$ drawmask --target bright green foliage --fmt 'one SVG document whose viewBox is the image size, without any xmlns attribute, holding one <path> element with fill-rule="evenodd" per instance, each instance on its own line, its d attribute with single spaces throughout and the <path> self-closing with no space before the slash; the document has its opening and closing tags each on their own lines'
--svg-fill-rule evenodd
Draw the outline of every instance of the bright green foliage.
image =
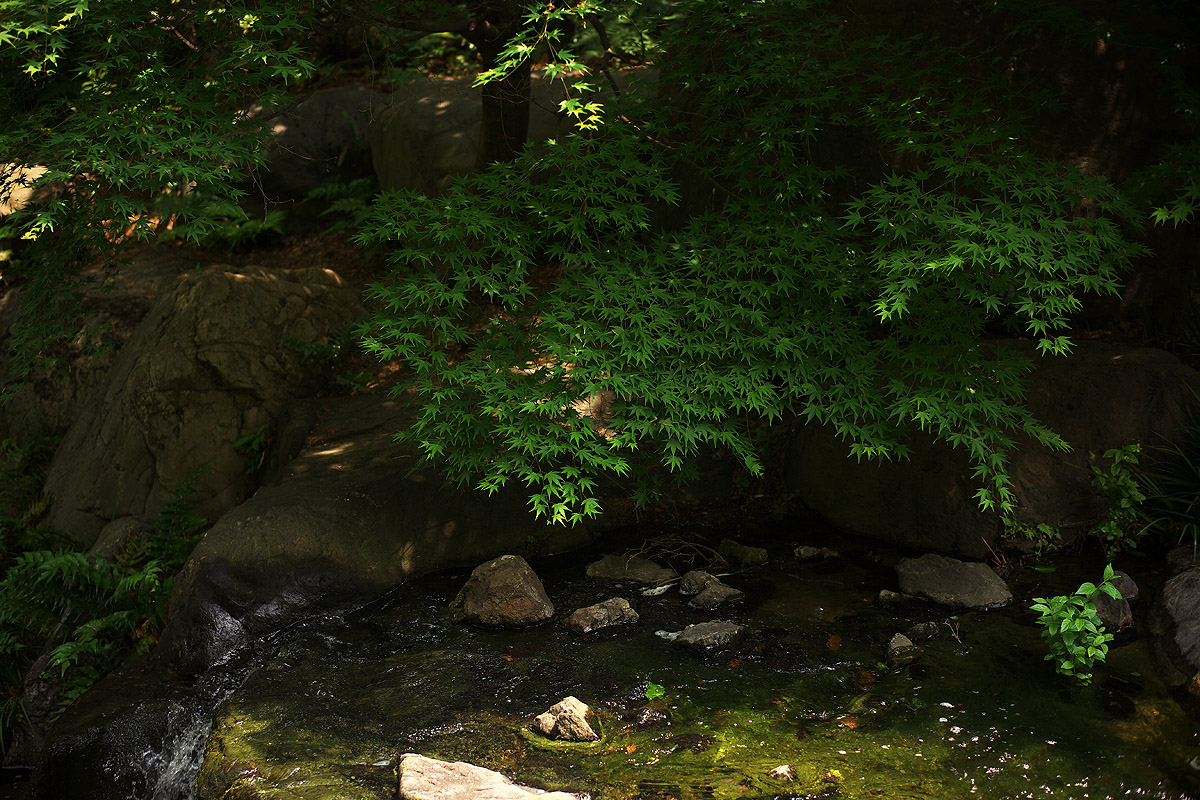
<svg viewBox="0 0 1200 800">
<path fill-rule="evenodd" d="M 1115 599 L 1121 599 L 1121 594 L 1111 582 L 1115 572 L 1110 563 L 1105 569 L 1102 583 L 1098 586 L 1089 582 L 1083 583 L 1073 595 L 1047 598 L 1035 598 L 1031 610 L 1041 613 L 1037 622 L 1044 627 L 1042 635 L 1051 649 L 1045 660 L 1054 661 L 1057 672 L 1085 685 L 1089 684 L 1092 677 L 1091 668 L 1095 662 L 1105 660 L 1112 635 L 1107 633 L 1097 614 L 1093 601 L 1101 592 Z"/>
<path fill-rule="evenodd" d="M 650 682 L 648 682 L 644 693 L 646 700 L 652 700 L 664 696 L 666 692 L 665 688 L 661 685 Z"/>
<path fill-rule="evenodd" d="M 1106 514 L 1093 529 L 1093 533 L 1100 539 L 1107 555 L 1111 556 L 1124 549 L 1135 549 L 1138 541 L 1146 531 L 1143 505 L 1147 498 L 1135 474 L 1139 464 L 1140 445 L 1133 444 L 1106 451 L 1103 455 L 1104 465 L 1092 465 L 1093 484 L 1106 501 Z"/>
<path fill-rule="evenodd" d="M 983 508 L 1012 509 L 1006 457 L 1017 432 L 1055 449 L 1066 446 L 1021 405 L 1024 357 L 980 342 L 985 331 L 1002 324 L 1033 338 L 1044 353 L 1067 353 L 1066 323 L 1085 292 L 1111 292 L 1137 246 L 1123 239 L 1118 223 L 1132 210 L 1104 181 L 1023 150 L 1021 110 L 1003 70 L 970 62 L 965 53 L 927 41 L 867 35 L 817 1 L 701 0 L 688 4 L 686 19 L 663 32 L 659 95 L 647 104 L 630 95 L 587 104 L 595 128 L 461 182 L 438 200 L 400 191 L 383 196 L 359 240 L 391 244 L 395 271 L 372 291 L 379 305 L 366 346 L 411 370 L 418 416 L 406 436 L 456 478 L 492 492 L 512 479 L 530 488 L 534 510 L 560 522 L 596 513 L 600 476 L 639 478 L 643 498 L 654 466 L 680 471 L 701 446 L 728 450 L 753 474 L 761 470 L 746 422 L 798 412 L 837 431 L 857 457 L 903 458 L 910 432 L 918 428 L 970 454 Z M 609 403 L 600 418 L 580 415 L 581 402 L 602 393 Z"/>
<path fill-rule="evenodd" d="M 26 240 L 15 269 L 27 291 L 15 337 L 18 361 L 9 372 L 14 383 L 26 376 L 49 344 L 67 334 L 80 315 L 68 292 L 82 267 L 111 254 L 118 241 L 148 238 L 174 224 L 174 234 L 198 240 L 239 217 L 229 177 L 259 158 L 267 117 L 246 113 L 255 101 L 268 106 L 281 88 L 306 76 L 312 70 L 294 39 L 305 19 L 306 4 L 155 2 L 151 0 L 48 0 L 0 0 L 0 169 L 0 202 L 24 183 L 19 166 L 47 168 L 35 182 L 54 196 L 6 219 L 3 235 Z"/>
<path fill-rule="evenodd" d="M 111 561 L 74 550 L 38 550 L 24 552 L 8 564 L 0 584 L 0 691 L 7 700 L 0 707 L 0 746 L 8 739 L 8 731 L 24 717 L 19 702 L 19 689 L 24 673 L 48 639 L 62 638 L 51 654 L 49 671 L 65 678 L 60 708 L 65 708 L 102 676 L 134 652 L 145 652 L 153 645 L 162 626 L 175 575 L 202 534 L 205 523 L 188 501 L 204 471 L 198 469 L 181 483 L 156 517 L 154 534 L 145 538 L 134 536 L 125 541 Z"/>
</svg>

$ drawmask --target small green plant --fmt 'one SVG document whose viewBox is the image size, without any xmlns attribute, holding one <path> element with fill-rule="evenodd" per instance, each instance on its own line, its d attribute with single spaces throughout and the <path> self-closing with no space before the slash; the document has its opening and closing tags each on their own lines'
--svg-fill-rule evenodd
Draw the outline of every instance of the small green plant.
<svg viewBox="0 0 1200 800">
<path fill-rule="evenodd" d="M 1106 514 L 1093 529 L 1093 533 L 1099 538 L 1107 556 L 1111 557 L 1120 551 L 1135 549 L 1141 537 L 1145 534 L 1147 527 L 1144 519 L 1143 504 L 1147 499 L 1134 472 L 1139 464 L 1140 444 L 1132 444 L 1108 450 L 1102 455 L 1103 465 L 1092 465 L 1093 484 L 1106 500 Z"/>
<path fill-rule="evenodd" d="M 1193 397 L 1187 420 L 1179 436 L 1173 440 L 1165 440 L 1151 448 L 1152 456 L 1149 464 L 1138 466 L 1137 477 L 1146 497 L 1145 512 L 1147 529 L 1164 535 L 1179 542 L 1190 540 L 1194 553 L 1200 550 L 1200 409 L 1200 397 Z"/>
<path fill-rule="evenodd" d="M 1033 548 L 1034 555 L 1040 557 L 1050 552 L 1056 551 L 1062 547 L 1062 532 L 1058 526 L 1044 522 L 1033 524 L 1022 524 L 1010 519 L 1005 519 L 1005 538 L 1015 540 L 1021 540 L 1029 542 Z"/>
<path fill-rule="evenodd" d="M 1117 600 L 1122 596 L 1112 582 L 1114 572 L 1110 563 L 1105 569 L 1102 582 L 1098 585 L 1086 581 L 1070 596 L 1061 595 L 1049 598 L 1035 598 L 1031 609 L 1040 613 L 1038 623 L 1044 626 L 1042 636 L 1049 644 L 1050 652 L 1045 659 L 1053 661 L 1057 672 L 1073 679 L 1083 685 L 1089 684 L 1092 678 L 1091 667 L 1097 661 L 1104 662 L 1112 635 L 1106 632 L 1095 608 L 1094 600 L 1101 592 Z"/>
<path fill-rule="evenodd" d="M 270 442 L 270 423 L 265 423 L 256 430 L 239 437 L 232 442 L 232 447 L 246 458 L 245 473 L 251 476 L 257 475 L 264 467 Z"/>
<path fill-rule="evenodd" d="M 652 700 L 664 696 L 666 692 L 664 686 L 651 682 L 647 684 L 644 694 L 647 700 Z"/>
</svg>

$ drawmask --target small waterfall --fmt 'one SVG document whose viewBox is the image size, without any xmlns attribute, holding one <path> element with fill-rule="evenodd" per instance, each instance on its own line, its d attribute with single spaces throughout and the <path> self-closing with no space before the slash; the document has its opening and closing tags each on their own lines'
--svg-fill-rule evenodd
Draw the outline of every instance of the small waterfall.
<svg viewBox="0 0 1200 800">
<path fill-rule="evenodd" d="M 180 706 L 171 710 L 169 725 L 170 735 L 163 753 L 144 752 L 149 775 L 157 774 L 148 800 L 192 800 L 194 783 L 199 771 L 213 723 L 212 708 L 202 709 L 187 709 Z"/>
</svg>

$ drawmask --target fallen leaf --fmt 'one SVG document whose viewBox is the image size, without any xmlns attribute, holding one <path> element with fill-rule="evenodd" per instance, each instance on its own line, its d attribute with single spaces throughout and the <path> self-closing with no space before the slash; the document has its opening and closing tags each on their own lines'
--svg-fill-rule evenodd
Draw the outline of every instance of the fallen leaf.
<svg viewBox="0 0 1200 800">
<path fill-rule="evenodd" d="M 637 747 L 636 745 L 631 743 L 631 744 L 626 745 L 625 749 L 625 753 L 630 754 L 636 751 Z"/>
<path fill-rule="evenodd" d="M 876 682 L 876 677 L 873 673 L 866 669 L 859 669 L 851 672 L 850 679 L 854 686 L 860 690 L 864 690 L 873 686 Z"/>
<path fill-rule="evenodd" d="M 858 727 L 857 720 L 853 717 L 848 716 L 841 720 L 840 725 L 850 729 L 854 729 Z"/>
<path fill-rule="evenodd" d="M 833 634 L 828 637 L 826 644 L 827 649 L 834 651 L 839 650 L 843 637 L 837 634 Z"/>
<path fill-rule="evenodd" d="M 743 660 L 739 658 L 732 658 L 728 663 L 728 667 L 735 668 L 739 666 L 743 663 Z"/>
</svg>

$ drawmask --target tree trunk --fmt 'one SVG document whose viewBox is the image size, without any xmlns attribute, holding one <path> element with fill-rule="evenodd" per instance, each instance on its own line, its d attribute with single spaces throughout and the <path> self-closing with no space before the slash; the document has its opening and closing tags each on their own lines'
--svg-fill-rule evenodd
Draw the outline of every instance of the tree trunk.
<svg viewBox="0 0 1200 800">
<path fill-rule="evenodd" d="M 511 161 L 520 153 L 527 139 L 530 107 L 530 66 L 527 60 L 503 79 L 485 84 L 482 88 L 482 122 L 476 167 L 481 169 L 492 163 Z M 500 52 L 520 30 L 521 5 L 511 0 L 501 0 L 481 14 L 478 22 L 466 36 L 481 53 L 483 70 L 488 70 L 496 66 Z"/>
</svg>

